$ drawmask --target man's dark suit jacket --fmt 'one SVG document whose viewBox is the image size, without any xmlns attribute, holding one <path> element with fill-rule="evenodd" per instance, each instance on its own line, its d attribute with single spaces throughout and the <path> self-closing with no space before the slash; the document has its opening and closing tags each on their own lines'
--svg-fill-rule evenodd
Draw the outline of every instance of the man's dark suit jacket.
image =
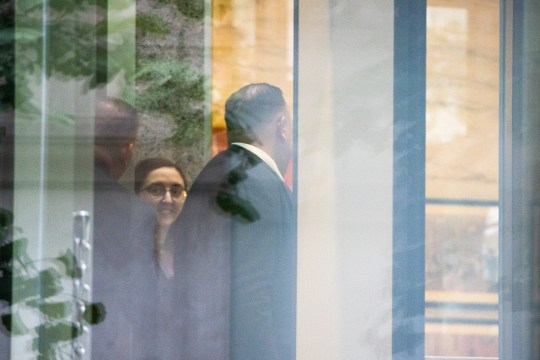
<svg viewBox="0 0 540 360">
<path fill-rule="evenodd" d="M 179 338 L 177 344 L 179 359 L 270 359 L 281 360 L 294 359 L 295 355 L 296 247 L 294 232 L 295 220 L 290 191 L 274 171 L 256 155 L 241 147 L 232 145 L 229 149 L 219 154 L 208 163 L 196 180 L 191 188 L 180 219 L 180 237 L 175 259 L 175 274 L 177 281 L 177 297 L 180 301 Z"/>
<path fill-rule="evenodd" d="M 96 164 L 94 190 L 94 214 L 93 281 L 92 297 L 94 302 L 101 302 L 105 305 L 106 316 L 104 322 L 91 327 L 92 335 L 92 359 L 159 359 L 155 344 L 157 333 L 155 321 L 157 300 L 155 283 L 157 279 L 153 257 L 153 237 L 155 225 L 155 213 L 132 193 L 105 175 L 103 170 Z"/>
</svg>

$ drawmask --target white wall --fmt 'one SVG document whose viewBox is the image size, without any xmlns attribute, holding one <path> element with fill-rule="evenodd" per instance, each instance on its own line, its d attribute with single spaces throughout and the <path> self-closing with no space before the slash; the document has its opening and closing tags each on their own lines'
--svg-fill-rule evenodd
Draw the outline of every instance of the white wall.
<svg viewBox="0 0 540 360">
<path fill-rule="evenodd" d="M 298 129 L 298 286 L 297 359 L 391 359 L 392 309 L 392 212 L 393 36 L 393 1 L 338 1 L 315 0 L 299 0 Z"/>
</svg>

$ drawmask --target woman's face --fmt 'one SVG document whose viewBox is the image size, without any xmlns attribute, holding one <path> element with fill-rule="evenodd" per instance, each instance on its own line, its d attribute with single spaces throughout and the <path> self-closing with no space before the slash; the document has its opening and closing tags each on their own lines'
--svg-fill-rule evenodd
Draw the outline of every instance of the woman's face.
<svg viewBox="0 0 540 360">
<path fill-rule="evenodd" d="M 144 181 L 139 195 L 142 199 L 153 206 L 155 210 L 158 224 L 162 226 L 172 224 L 178 217 L 182 209 L 186 197 L 185 184 L 181 176 L 174 167 L 161 167 L 150 172 Z"/>
</svg>

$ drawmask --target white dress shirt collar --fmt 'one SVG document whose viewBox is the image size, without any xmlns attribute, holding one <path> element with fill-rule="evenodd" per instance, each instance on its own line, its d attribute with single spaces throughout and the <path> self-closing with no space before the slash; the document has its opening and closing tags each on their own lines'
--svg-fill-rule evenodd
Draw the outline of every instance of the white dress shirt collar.
<svg viewBox="0 0 540 360">
<path fill-rule="evenodd" d="M 267 154 L 267 153 L 253 145 L 245 143 L 235 142 L 230 145 L 234 145 L 239 146 L 253 153 L 254 154 L 267 164 L 278 176 L 282 181 L 284 181 L 283 177 L 278 168 L 277 165 L 270 155 Z"/>
</svg>

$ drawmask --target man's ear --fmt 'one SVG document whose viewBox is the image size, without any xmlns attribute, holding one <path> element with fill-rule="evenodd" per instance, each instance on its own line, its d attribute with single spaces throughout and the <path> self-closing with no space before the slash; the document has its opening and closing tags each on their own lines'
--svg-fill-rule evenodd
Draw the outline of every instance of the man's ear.
<svg viewBox="0 0 540 360">
<path fill-rule="evenodd" d="M 134 142 L 127 142 L 129 143 L 124 143 L 121 148 L 122 152 L 127 153 L 132 152 L 134 150 L 134 146 L 135 146 Z"/>
<path fill-rule="evenodd" d="M 126 160 L 128 161 L 130 160 L 133 153 L 134 152 L 135 144 L 134 142 L 130 142 L 122 145 L 119 149 L 121 155 L 120 155 L 124 160 L 125 162 Z"/>
<path fill-rule="evenodd" d="M 278 117 L 277 124 L 277 132 L 280 138 L 286 138 L 287 134 L 286 120 L 287 120 L 285 115 L 281 115 Z"/>
</svg>

